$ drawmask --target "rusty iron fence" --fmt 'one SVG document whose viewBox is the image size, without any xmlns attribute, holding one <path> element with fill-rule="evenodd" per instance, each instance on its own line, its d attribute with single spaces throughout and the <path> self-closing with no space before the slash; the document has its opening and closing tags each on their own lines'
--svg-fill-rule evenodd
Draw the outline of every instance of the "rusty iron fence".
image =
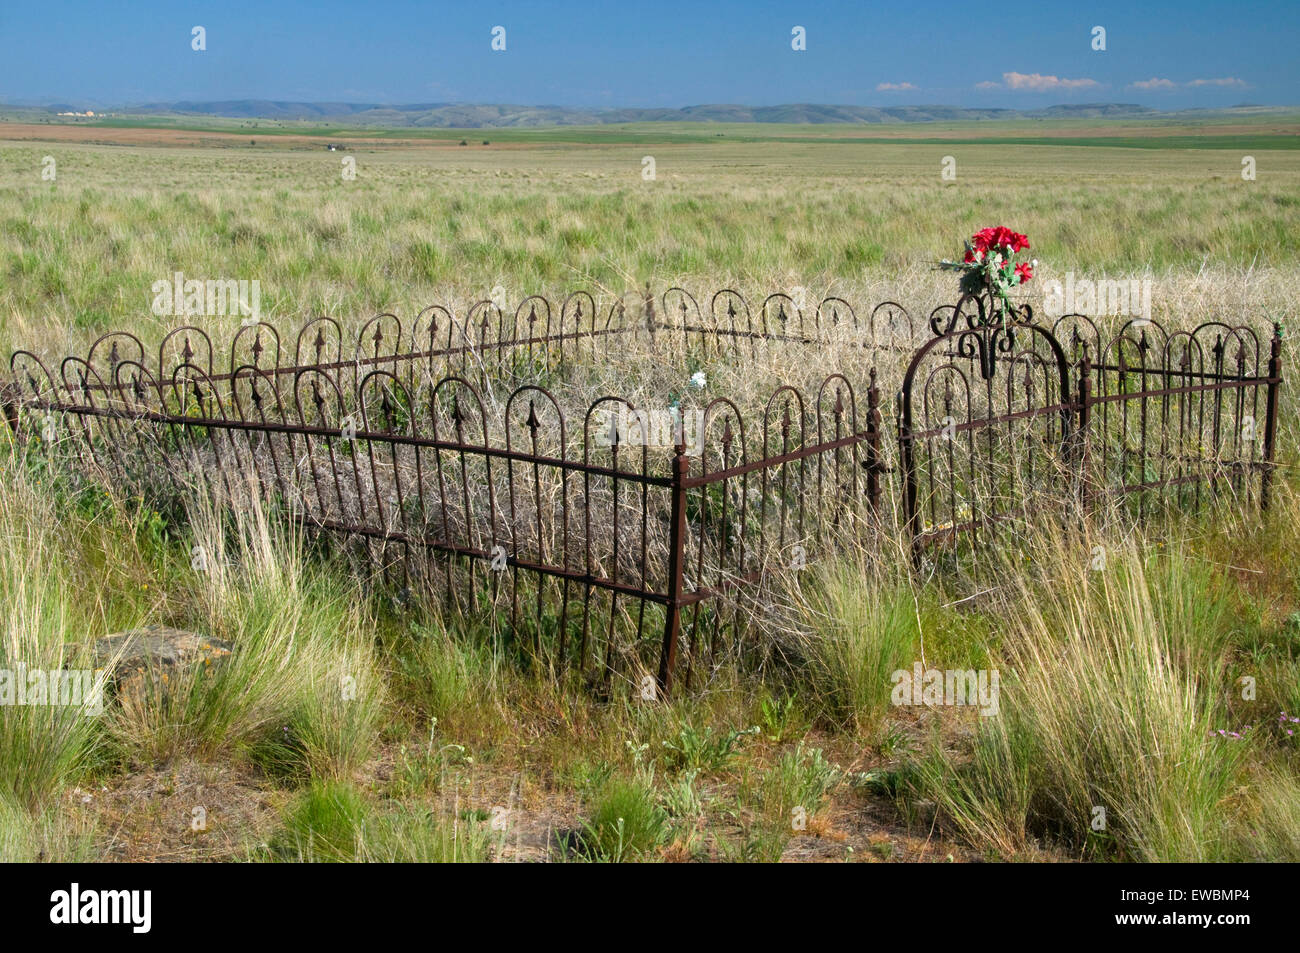
<svg viewBox="0 0 1300 953">
<path fill-rule="evenodd" d="M 1037 504 L 1066 496 L 1077 501 L 1085 514 L 1106 503 L 1129 506 L 1139 518 L 1156 505 L 1190 508 L 1226 493 L 1266 510 L 1276 457 L 1282 328 L 1275 324 L 1265 357 L 1258 334 L 1248 326 L 1209 321 L 1191 330 L 1167 331 L 1157 320 L 1129 319 L 1109 337 L 1086 315 L 1066 314 L 1049 327 L 1036 321 L 1028 305 L 1000 311 L 987 296 L 965 296 L 955 305 L 937 308 L 930 320 L 931 339 L 918 348 L 907 367 L 900 395 L 899 439 L 904 477 L 904 518 L 918 567 L 926 550 L 974 540 L 998 522 L 1020 518 Z"/>
<path fill-rule="evenodd" d="M 223 365 L 209 336 L 196 326 L 170 331 L 153 355 L 130 333 L 111 333 L 52 369 L 30 350 L 13 354 L 5 414 L 20 434 L 50 433 L 73 465 L 116 487 L 152 494 L 195 482 L 236 507 L 255 495 L 298 519 L 312 533 L 369 562 L 402 596 L 434 591 L 460 612 L 488 611 L 536 660 L 608 689 L 612 680 L 652 677 L 665 693 L 681 669 L 689 685 L 714 664 L 737 621 L 733 595 L 799 559 L 820 540 L 861 530 L 880 498 L 881 413 L 873 376 L 856 386 L 842 374 L 830 374 L 810 393 L 782 385 L 756 411 L 722 398 L 657 421 L 620 396 L 607 395 L 574 412 L 545 387 L 514 381 L 599 354 L 603 343 L 631 333 L 677 330 L 654 321 L 654 302 L 642 300 L 635 323 L 620 302 L 599 314 L 590 295 L 578 294 L 553 311 L 542 297 L 529 298 L 512 314 L 481 301 L 462 322 L 444 308 L 425 309 L 408 329 L 392 314 L 366 321 L 346 348 L 341 324 L 327 317 L 308 321 L 287 346 L 269 323 L 250 324 L 234 334 Z M 741 321 L 709 338 L 723 353 L 775 334 Z M 815 322 L 786 338 L 813 343 Z"/>
<path fill-rule="evenodd" d="M 558 305 L 532 295 L 514 309 L 480 300 L 459 317 L 447 306 L 428 307 L 407 325 L 390 313 L 371 319 L 349 336 L 334 318 L 313 318 L 287 340 L 268 322 L 242 325 L 221 354 L 197 326 L 172 330 L 152 353 L 131 333 L 113 332 L 51 369 L 34 351 L 15 351 L 3 393 L 4 414 L 21 440 L 43 435 L 46 452 L 66 457 L 66 465 L 122 489 L 146 494 L 197 483 L 234 507 L 258 498 L 296 520 L 312 535 L 385 579 L 402 602 L 423 592 L 463 614 L 486 614 L 535 662 L 605 692 L 618 680 L 667 694 L 676 682 L 705 681 L 738 639 L 765 581 L 841 544 L 869 544 L 897 526 L 909 536 L 918 567 L 931 549 L 988 537 L 994 524 L 1025 514 L 1041 497 L 1095 506 L 1107 498 L 1133 499 L 1142 511 L 1164 495 L 1195 502 L 1228 490 L 1266 504 L 1277 435 L 1280 329 L 1261 374 L 1260 341 L 1248 328 L 1211 324 L 1186 333 L 1130 322 L 1108 340 L 1089 319 L 1073 314 L 1046 328 L 1026 308 L 998 321 L 978 297 L 937 309 L 920 328 L 903 306 L 888 301 L 859 316 L 849 301 L 831 296 L 812 305 L 778 293 L 752 308 L 740 293 L 726 288 L 701 301 L 680 287 L 654 298 L 648 290 L 600 306 L 588 292 L 572 293 Z M 776 386 L 760 405 L 718 396 L 693 409 L 676 402 L 664 414 L 612 394 L 567 407 L 563 375 L 630 345 L 679 341 L 683 351 L 742 360 L 764 348 L 849 351 L 862 359 L 808 387 Z M 880 380 L 899 370 L 895 441 L 885 441 Z M 899 471 L 897 507 L 886 474 Z"/>
</svg>

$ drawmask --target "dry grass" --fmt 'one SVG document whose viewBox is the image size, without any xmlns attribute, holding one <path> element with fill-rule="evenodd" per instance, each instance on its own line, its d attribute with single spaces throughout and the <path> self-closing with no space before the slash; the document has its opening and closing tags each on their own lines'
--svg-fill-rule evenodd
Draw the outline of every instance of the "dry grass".
<svg viewBox="0 0 1300 953">
<path fill-rule="evenodd" d="M 700 145 L 545 147 L 499 151 L 381 150 L 359 153 L 357 180 L 342 181 L 337 156 L 310 153 L 15 145 L 0 154 L 0 263 L 8 277 L 0 297 L 0 343 L 61 348 L 111 326 L 153 330 L 151 285 L 179 270 L 191 277 L 259 279 L 264 315 L 290 325 L 309 315 L 366 316 L 386 310 L 408 315 L 435 301 L 474 301 L 499 284 L 510 298 L 582 287 L 620 293 L 643 285 L 736 286 L 755 294 L 801 286 L 866 303 L 893 297 L 924 312 L 950 295 L 950 279 L 932 270 L 936 259 L 958 253 L 961 238 L 990 221 L 1003 221 L 1030 235 L 1045 279 L 1071 272 L 1092 278 L 1152 277 L 1157 317 L 1285 316 L 1295 300 L 1297 247 L 1293 229 L 1300 153 L 1263 153 L 1257 182 L 1240 181 L 1240 156 L 1216 152 L 1028 147 L 1017 151 L 1017 175 L 1006 176 L 1004 148 L 964 145 L 955 184 L 938 179 L 943 147 L 777 143 Z M 41 157 L 52 150 L 60 164 L 54 188 L 40 180 Z M 642 182 L 640 158 L 656 151 L 660 178 Z"/>
<path fill-rule="evenodd" d="M 1050 536 L 1019 541 L 1012 558 L 968 576 L 917 581 L 880 568 L 901 566 L 904 550 L 836 553 L 816 580 L 787 580 L 768 594 L 768 625 L 701 692 L 660 706 L 574 695 L 522 665 L 490 623 L 421 605 L 403 613 L 254 509 L 231 516 L 204 504 L 179 514 L 69 486 L 42 461 L 5 448 L 0 494 L 0 625 L 7 659 L 72 660 L 92 636 L 151 621 L 200 628 L 237 646 L 227 666 L 136 709 L 116 705 L 100 720 L 75 719 L 59 709 L 5 709 L 0 727 L 0 855 L 7 857 L 237 857 L 253 859 L 964 859 L 976 852 L 1016 858 L 1283 859 L 1296 857 L 1295 740 L 1272 727 L 1237 743 L 1209 732 L 1270 724 L 1300 707 L 1298 499 L 1286 473 L 1272 516 L 1177 516 L 1126 538 L 1123 522 L 1107 523 L 1110 569 L 1093 574 L 1084 542 Z M 129 327 L 151 342 L 178 319 L 149 316 L 150 284 L 171 275 L 259 279 L 265 316 L 287 327 L 322 311 L 353 321 L 385 309 L 409 316 L 435 300 L 463 306 L 501 284 L 510 298 L 583 286 L 609 295 L 679 283 L 698 291 L 734 284 L 756 303 L 769 291 L 840 294 L 861 307 L 894 298 L 920 316 L 950 298 L 950 280 L 930 266 L 976 227 L 999 219 L 1031 235 L 1043 277 L 1152 277 L 1157 316 L 1181 328 L 1215 317 L 1257 324 L 1290 314 L 1300 282 L 1294 224 L 1300 155 L 1260 154 L 1258 183 L 1239 180 L 1240 156 L 1216 152 L 1035 147 L 1018 150 L 1019 175 L 1006 181 L 1004 148 L 961 145 L 958 183 L 943 187 L 937 169 L 944 146 L 731 143 L 719 146 L 360 150 L 356 183 L 341 182 L 335 157 L 276 149 L 253 152 L 20 144 L 0 152 L 0 343 L 63 355 L 110 327 Z M 865 361 L 797 348 L 762 348 L 743 358 L 710 358 L 665 344 L 617 349 L 557 385 L 569 407 L 613 391 L 643 406 L 665 406 L 697 368 L 709 379 L 700 400 L 721 394 L 756 409 L 779 381 L 807 386 L 834 369 L 864 380 Z M 888 705 L 890 672 L 919 658 L 937 667 L 1006 668 L 999 719 L 943 708 L 900 711 Z M 211 782 L 219 826 L 205 842 L 176 831 L 177 811 Z M 55 189 L 39 181 L 40 157 L 53 149 L 60 162 Z M 660 179 L 640 181 L 640 156 L 655 151 Z M 123 822 L 131 798 L 156 804 L 135 823 Z M 189 568 L 192 546 L 208 551 L 208 572 Z M 505 834 L 490 826 L 495 806 L 512 812 Z M 1240 698 L 1240 676 L 1257 678 L 1258 698 Z M 225 339 L 230 318 L 199 321 Z M 888 401 L 898 364 L 880 367 Z M 1091 828 L 1095 806 L 1108 809 L 1105 832 Z"/>
</svg>

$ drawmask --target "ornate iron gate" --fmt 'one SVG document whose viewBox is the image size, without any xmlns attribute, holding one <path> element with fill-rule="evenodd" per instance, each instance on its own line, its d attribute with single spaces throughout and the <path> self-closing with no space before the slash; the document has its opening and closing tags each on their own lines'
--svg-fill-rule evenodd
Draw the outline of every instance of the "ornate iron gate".
<svg viewBox="0 0 1300 953">
<path fill-rule="evenodd" d="M 929 322 L 934 336 L 917 350 L 906 370 L 900 395 L 899 436 L 904 485 L 904 517 L 912 545 L 913 562 L 919 567 L 926 547 L 952 545 L 965 534 L 977 540 L 991 525 L 1024 514 L 1036 498 L 1050 490 L 1059 496 L 1062 478 L 1074 473 L 1076 402 L 1070 387 L 1070 364 L 1054 333 L 1034 321 L 1030 307 L 1000 308 L 987 296 L 966 295 L 954 305 L 936 309 Z"/>
</svg>

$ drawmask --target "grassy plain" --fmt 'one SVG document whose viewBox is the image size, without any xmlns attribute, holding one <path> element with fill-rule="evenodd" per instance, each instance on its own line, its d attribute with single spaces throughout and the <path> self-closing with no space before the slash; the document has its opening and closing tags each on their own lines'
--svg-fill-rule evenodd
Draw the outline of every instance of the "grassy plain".
<svg viewBox="0 0 1300 953">
<path fill-rule="evenodd" d="M 1300 496 L 1288 469 L 1271 517 L 1226 512 L 1159 523 L 1112 541 L 1112 572 L 1086 572 L 1087 551 L 1047 533 L 1024 541 L 980 583 L 915 581 L 900 571 L 901 553 L 844 553 L 773 607 L 772 653 L 786 665 L 725 668 L 709 691 L 661 706 L 569 696 L 518 667 L 476 620 L 396 613 L 335 567 L 312 558 L 286 530 L 245 513 L 232 528 L 201 508 L 175 521 L 142 502 L 73 492 L 8 442 L 0 455 L 0 635 L 6 660 L 73 656 L 88 638 L 149 621 L 192 627 L 235 642 L 243 660 L 218 682 L 188 684 L 170 709 L 115 709 L 91 723 L 48 710 L 5 708 L 0 726 L 0 857 L 136 859 L 709 859 L 936 860 L 955 859 L 1300 859 L 1300 746 L 1278 714 L 1300 712 Z M 979 226 L 1004 223 L 1028 234 L 1045 277 L 1152 278 L 1156 317 L 1181 325 L 1217 318 L 1294 322 L 1300 279 L 1300 161 L 1294 122 L 1242 128 L 1060 123 L 848 127 L 654 127 L 426 132 L 191 124 L 0 125 L 0 353 L 20 346 L 59 356 L 116 327 L 155 341 L 176 319 L 151 315 L 152 283 L 172 276 L 259 280 L 263 317 L 284 327 L 323 312 L 351 320 L 443 302 L 463 306 L 501 285 L 512 300 L 533 292 L 737 287 L 753 299 L 799 286 L 860 305 L 893 298 L 920 314 L 951 298 L 952 277 L 933 268 Z M 934 668 L 1002 668 L 1003 716 L 988 720 L 962 708 L 891 708 L 885 673 L 920 658 Z M 188 561 L 195 542 L 229 548 L 228 569 L 196 575 Z M 337 704 L 336 672 L 353 672 L 363 690 L 352 707 Z M 734 367 L 732 386 L 775 369 Z M 1255 677 L 1259 695 L 1242 699 L 1238 678 Z M 956 159 L 956 181 L 940 179 L 944 156 Z M 1257 179 L 1242 180 L 1243 155 L 1255 157 Z M 1094 807 L 1107 807 L 1109 827 L 1094 829 Z M 41 179 L 44 156 L 54 157 L 56 179 Z M 200 804 L 210 821 L 201 832 L 190 823 Z"/>
<path fill-rule="evenodd" d="M 797 286 L 838 291 L 853 301 L 890 296 L 921 307 L 944 298 L 950 277 L 934 270 L 936 260 L 959 253 L 961 238 L 989 221 L 1008 221 L 1030 236 L 1045 278 L 1071 271 L 1096 278 L 1150 276 L 1158 283 L 1155 304 L 1162 314 L 1284 314 L 1293 299 L 1300 251 L 1300 151 L 1254 152 L 1258 179 L 1242 181 L 1242 151 L 1210 150 L 800 142 L 629 145 L 530 143 L 481 145 L 495 133 L 478 131 L 467 145 L 359 146 L 345 156 L 312 146 L 284 148 L 273 142 L 186 149 L 25 143 L 0 146 L 0 269 L 0 344 L 32 340 L 27 326 L 93 331 L 150 321 L 151 284 L 179 270 L 189 276 L 259 279 L 264 313 L 275 320 L 325 312 L 356 316 L 392 309 L 403 315 L 434 301 L 470 299 L 499 284 L 512 296 L 593 285 L 617 293 L 651 282 L 654 287 L 734 285 L 757 294 Z M 945 155 L 956 160 L 956 181 L 940 180 Z M 54 157 L 57 180 L 40 178 L 44 155 Z M 343 158 L 356 159 L 356 180 L 343 180 Z M 655 180 L 642 179 L 644 157 L 655 159 Z"/>
</svg>

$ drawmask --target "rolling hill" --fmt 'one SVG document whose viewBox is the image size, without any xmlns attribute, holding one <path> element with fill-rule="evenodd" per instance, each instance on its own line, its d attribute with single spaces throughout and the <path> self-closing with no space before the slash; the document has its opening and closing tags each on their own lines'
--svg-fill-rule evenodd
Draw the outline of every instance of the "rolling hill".
<svg viewBox="0 0 1300 953">
<path fill-rule="evenodd" d="M 580 126 L 648 122 L 705 122 L 805 124 L 882 124 L 937 121 L 1032 118 L 1103 118 L 1159 116 L 1159 111 L 1133 104 L 1095 104 L 1061 105 L 1030 111 L 996 108 L 978 109 L 941 105 L 879 107 L 817 104 L 750 106 L 735 104 L 710 104 L 673 108 L 627 108 L 605 109 L 541 105 L 431 103 L 394 105 L 332 102 L 293 102 L 251 99 L 230 101 L 150 103 L 122 107 L 113 112 L 142 116 L 205 117 L 280 120 L 311 120 L 350 125 L 395 128 L 499 128 L 553 126 Z M 60 104 L 46 107 L 51 113 L 75 108 Z"/>
</svg>

